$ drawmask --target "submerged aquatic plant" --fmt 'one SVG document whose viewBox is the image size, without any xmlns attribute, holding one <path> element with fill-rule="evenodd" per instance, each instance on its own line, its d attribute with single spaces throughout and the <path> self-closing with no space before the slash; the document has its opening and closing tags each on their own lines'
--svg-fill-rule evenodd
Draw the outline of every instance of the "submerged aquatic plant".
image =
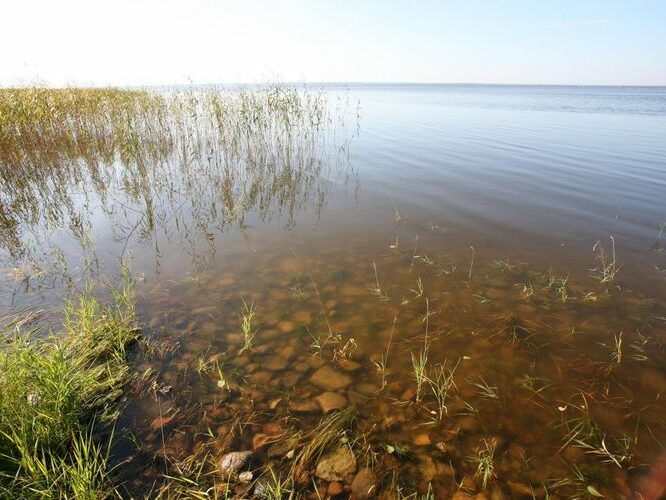
<svg viewBox="0 0 666 500">
<path fill-rule="evenodd" d="M 553 386 L 553 383 L 549 382 L 548 379 L 541 377 L 535 377 L 525 373 L 522 378 L 517 381 L 520 387 L 536 396 L 540 394 L 547 389 Z"/>
<path fill-rule="evenodd" d="M 582 469 L 577 465 L 572 465 L 572 474 L 566 477 L 553 479 L 549 481 L 548 487 L 555 490 L 566 489 L 570 496 L 577 498 L 584 496 L 588 496 L 600 498 L 604 497 L 592 483 L 594 479 L 593 475 Z"/>
<path fill-rule="evenodd" d="M 517 317 L 516 315 L 510 314 L 503 318 L 502 319 L 502 328 L 499 332 L 505 335 L 508 344 L 515 345 L 528 339 L 534 335 L 534 331 L 526 326 L 526 322 Z"/>
<path fill-rule="evenodd" d="M 412 372 L 412 376 L 416 386 L 416 400 L 418 403 L 421 399 L 422 389 L 424 385 L 428 380 L 427 374 L 428 352 L 428 347 L 427 345 L 422 349 L 421 349 L 417 358 L 412 352 L 411 354 Z"/>
<path fill-rule="evenodd" d="M 392 326 L 387 345 L 386 352 L 378 362 L 373 361 L 377 369 L 381 376 L 381 381 L 382 381 L 380 390 L 383 390 L 386 386 L 386 377 L 388 373 L 388 358 L 393 338 L 395 327 L 397 320 L 397 316 L 394 316 L 394 318 Z"/>
<path fill-rule="evenodd" d="M 605 250 L 600 241 L 597 241 L 593 247 L 593 251 L 597 251 L 597 256 L 596 258 L 598 265 L 591 270 L 594 276 L 598 279 L 601 284 L 609 284 L 615 281 L 617 274 L 621 267 L 618 263 L 616 256 L 615 245 L 615 240 L 613 236 L 610 236 L 611 244 L 611 256 L 607 255 Z"/>
<path fill-rule="evenodd" d="M 205 500 L 221 498 L 226 498 L 230 492 L 230 485 L 217 485 L 217 475 L 211 469 L 213 460 L 208 452 L 204 452 L 202 457 L 199 452 L 179 460 L 169 460 L 168 467 L 169 472 L 163 476 L 163 483 L 155 494 L 156 499 L 192 499 Z"/>
<path fill-rule="evenodd" d="M 357 409 L 353 405 L 341 410 L 335 411 L 325 416 L 315 425 L 306 430 L 285 431 L 273 439 L 276 453 L 293 460 L 292 473 L 299 467 L 307 466 L 318 458 L 334 444 L 344 441 L 344 436 L 355 420 L 357 415 Z"/>
<path fill-rule="evenodd" d="M 373 268 L 376 286 L 370 289 L 371 293 L 376 296 L 382 301 L 388 301 L 390 298 L 386 292 L 382 289 L 379 282 L 376 264 L 377 263 L 373 262 Z"/>
<path fill-rule="evenodd" d="M 483 377 L 479 376 L 477 382 L 470 382 L 479 389 L 478 392 L 483 398 L 490 399 L 499 399 L 499 395 L 497 386 L 492 386 L 487 383 Z"/>
<path fill-rule="evenodd" d="M 483 488 L 486 488 L 488 481 L 497 477 L 496 475 L 494 459 L 496 447 L 496 442 L 492 439 L 489 440 L 483 439 L 483 446 L 479 447 L 476 455 L 469 458 L 469 461 L 476 466 L 475 477 L 480 478 Z"/>
<path fill-rule="evenodd" d="M 436 400 L 438 408 L 438 419 L 441 420 L 448 411 L 446 404 L 448 399 L 448 395 L 451 388 L 455 388 L 454 374 L 461 360 L 457 360 L 459 361 L 450 369 L 446 367 L 446 362 L 436 365 L 428 377 L 427 381 Z"/>
<path fill-rule="evenodd" d="M 663 235 L 666 230 L 666 221 L 660 224 L 657 237 L 655 242 L 652 246 L 650 250 L 658 254 L 662 253 L 664 250 L 662 243 L 662 239 Z"/>
<path fill-rule="evenodd" d="M 293 486 L 293 478 L 289 477 L 282 479 L 280 475 L 271 467 L 268 472 L 269 477 L 267 481 L 259 483 L 261 485 L 262 497 L 268 500 L 281 500 L 285 499 L 290 500 L 297 497 Z"/>
<path fill-rule="evenodd" d="M 241 314 L 241 330 L 243 334 L 244 343 L 242 348 L 240 349 L 239 354 L 252 349 L 252 343 L 256 333 L 253 329 L 252 322 L 255 316 L 254 301 L 249 305 L 243 300 L 244 311 Z"/>
<path fill-rule="evenodd" d="M 603 462 L 615 465 L 619 467 L 629 467 L 633 462 L 632 448 L 637 442 L 637 436 L 631 437 L 626 435 L 616 438 L 608 436 L 588 414 L 577 418 L 563 419 L 562 425 L 567 431 L 562 449 L 569 445 L 582 449 L 585 453 L 598 458 Z"/>
<path fill-rule="evenodd" d="M 613 335 L 613 349 L 611 355 L 613 362 L 618 365 L 622 363 L 623 355 L 623 332 L 620 332 L 619 335 Z"/>
</svg>

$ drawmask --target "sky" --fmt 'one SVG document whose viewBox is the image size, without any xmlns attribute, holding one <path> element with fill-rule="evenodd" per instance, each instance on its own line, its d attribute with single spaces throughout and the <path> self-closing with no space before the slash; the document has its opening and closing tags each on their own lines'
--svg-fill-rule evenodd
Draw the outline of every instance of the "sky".
<svg viewBox="0 0 666 500">
<path fill-rule="evenodd" d="M 0 0 L 0 85 L 156 85 L 278 81 L 301 82 L 409 82 L 640 85 L 666 85 L 666 0 L 439 0 L 433 1 L 375 0 Z"/>
</svg>

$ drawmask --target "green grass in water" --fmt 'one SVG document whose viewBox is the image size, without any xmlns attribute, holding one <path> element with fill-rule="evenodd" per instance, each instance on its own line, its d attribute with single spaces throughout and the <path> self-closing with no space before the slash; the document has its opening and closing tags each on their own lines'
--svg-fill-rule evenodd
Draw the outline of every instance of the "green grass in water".
<svg viewBox="0 0 666 500">
<path fill-rule="evenodd" d="M 114 291 L 114 299 L 109 307 L 103 305 L 88 291 L 66 305 L 62 330 L 48 335 L 35 331 L 25 332 L 18 329 L 2 332 L 0 339 L 0 498 L 99 498 L 107 496 L 112 489 L 107 478 L 109 447 L 99 443 L 95 435 L 97 431 L 111 428 L 120 411 L 118 403 L 130 370 L 126 360 L 126 347 L 138 337 L 132 290 L 127 281 L 122 290 Z"/>
</svg>

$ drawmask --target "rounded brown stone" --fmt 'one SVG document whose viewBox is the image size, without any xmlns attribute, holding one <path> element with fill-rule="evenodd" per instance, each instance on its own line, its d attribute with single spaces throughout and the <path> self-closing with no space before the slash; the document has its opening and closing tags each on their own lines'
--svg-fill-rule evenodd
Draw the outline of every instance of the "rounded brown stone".
<svg viewBox="0 0 666 500">
<path fill-rule="evenodd" d="M 377 479 L 375 474 L 370 468 L 363 468 L 355 476 L 351 484 L 351 491 L 355 498 L 362 499 L 370 498 L 375 496 Z"/>
<path fill-rule="evenodd" d="M 334 496 L 339 495 L 343 493 L 344 489 L 342 484 L 336 481 L 332 481 L 334 482 L 329 483 L 328 487 L 328 491 L 327 491 L 329 495 Z"/>
<path fill-rule="evenodd" d="M 338 371 L 329 365 L 325 365 L 315 372 L 310 379 L 312 383 L 328 391 L 336 391 L 344 388 L 348 386 L 352 383 L 352 379 L 347 375 Z"/>
<path fill-rule="evenodd" d="M 333 410 L 342 409 L 346 407 L 348 403 L 346 397 L 340 394 L 333 392 L 325 392 L 320 395 L 315 398 L 315 399 L 320 406 L 323 413 L 327 413 Z"/>
</svg>

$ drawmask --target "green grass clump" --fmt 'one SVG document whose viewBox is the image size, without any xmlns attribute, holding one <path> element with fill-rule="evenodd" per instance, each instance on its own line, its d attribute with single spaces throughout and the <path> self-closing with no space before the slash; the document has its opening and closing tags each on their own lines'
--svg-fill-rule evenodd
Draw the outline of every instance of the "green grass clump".
<svg viewBox="0 0 666 500">
<path fill-rule="evenodd" d="M 115 292 L 112 307 L 105 307 L 88 291 L 66 306 L 62 331 L 43 335 L 36 331 L 24 332 L 18 329 L 3 332 L 0 345 L 0 497 L 19 498 L 101 498 L 110 492 L 107 469 L 109 447 L 99 443 L 98 432 L 109 428 L 119 414 L 118 401 L 129 375 L 129 367 L 126 361 L 126 347 L 138 337 L 131 287 L 125 286 L 123 290 Z"/>
</svg>

